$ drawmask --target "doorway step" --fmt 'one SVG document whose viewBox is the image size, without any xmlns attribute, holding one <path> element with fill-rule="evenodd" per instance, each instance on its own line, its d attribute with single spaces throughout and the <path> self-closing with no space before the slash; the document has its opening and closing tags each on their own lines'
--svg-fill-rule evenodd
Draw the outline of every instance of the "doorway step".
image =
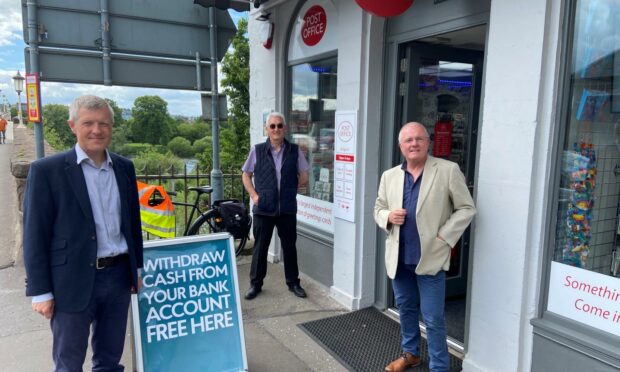
<svg viewBox="0 0 620 372">
<path fill-rule="evenodd" d="M 345 314 L 304 323 L 298 326 L 349 370 L 359 372 L 371 372 L 382 371 L 386 365 L 401 354 L 400 343 L 400 324 L 375 308 L 371 307 Z M 428 371 L 428 358 L 426 340 L 422 337 L 421 352 L 422 365 L 408 371 Z M 462 361 L 451 354 L 450 359 L 450 371 L 462 371 Z"/>
</svg>

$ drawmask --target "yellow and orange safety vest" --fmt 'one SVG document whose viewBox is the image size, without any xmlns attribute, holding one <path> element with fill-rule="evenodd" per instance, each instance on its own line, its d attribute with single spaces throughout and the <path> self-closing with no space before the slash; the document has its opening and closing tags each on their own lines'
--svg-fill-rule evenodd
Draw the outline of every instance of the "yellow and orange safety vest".
<svg viewBox="0 0 620 372">
<path fill-rule="evenodd" d="M 173 238 L 175 235 L 175 220 L 174 207 L 171 199 L 162 186 L 156 185 L 151 185 L 138 181 L 137 182 L 138 189 L 142 230 L 146 231 L 159 237 L 166 238 Z"/>
</svg>

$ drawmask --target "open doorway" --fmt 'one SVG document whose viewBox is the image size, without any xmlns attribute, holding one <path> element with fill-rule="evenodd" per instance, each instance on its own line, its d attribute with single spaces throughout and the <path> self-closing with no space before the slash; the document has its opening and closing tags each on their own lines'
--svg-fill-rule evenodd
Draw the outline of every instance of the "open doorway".
<svg viewBox="0 0 620 372">
<path fill-rule="evenodd" d="M 486 25 L 474 27 L 432 36 L 401 44 L 399 50 L 400 81 L 399 98 L 396 106 L 398 122 L 395 134 L 405 122 L 416 121 L 424 124 L 431 136 L 430 154 L 456 162 L 464 174 L 469 188 L 473 195 L 477 147 L 478 129 L 484 48 L 486 37 Z M 448 331 L 448 342 L 452 350 L 462 353 L 464 349 L 467 313 L 466 309 L 471 247 L 471 238 L 469 228 L 452 251 L 450 269 L 446 277 L 446 323 Z M 398 146 L 394 146 L 394 160 L 399 163 L 401 159 Z M 392 296 L 391 301 L 392 311 L 398 312 Z M 422 318 L 421 325 L 424 330 Z"/>
</svg>

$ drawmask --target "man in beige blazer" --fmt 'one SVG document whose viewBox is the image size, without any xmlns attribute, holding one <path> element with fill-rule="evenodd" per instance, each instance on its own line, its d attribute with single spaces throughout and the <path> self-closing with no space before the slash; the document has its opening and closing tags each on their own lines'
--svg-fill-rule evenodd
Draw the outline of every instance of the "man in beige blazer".
<svg viewBox="0 0 620 372">
<path fill-rule="evenodd" d="M 445 285 L 445 271 L 449 270 L 451 249 L 456 244 L 476 213 L 475 207 L 462 173 L 456 163 L 428 156 L 430 137 L 425 127 L 419 123 L 413 122 L 404 125 L 399 134 L 399 147 L 406 162 L 384 172 L 381 179 L 374 210 L 375 221 L 387 233 L 385 259 L 387 274 L 391 278 L 396 301 L 400 312 L 402 356 L 390 363 L 384 370 L 392 372 L 402 371 L 420 364 L 420 333 L 418 318 L 421 310 L 427 329 L 427 337 L 430 361 L 429 366 L 431 371 L 449 371 L 449 357 L 446 340 L 446 331 L 444 315 Z"/>
</svg>

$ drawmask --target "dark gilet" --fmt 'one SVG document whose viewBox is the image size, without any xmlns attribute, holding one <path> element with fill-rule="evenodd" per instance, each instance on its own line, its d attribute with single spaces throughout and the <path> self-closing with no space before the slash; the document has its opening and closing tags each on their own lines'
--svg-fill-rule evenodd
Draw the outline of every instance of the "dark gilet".
<svg viewBox="0 0 620 372">
<path fill-rule="evenodd" d="M 271 154 L 271 147 L 268 139 L 266 142 L 256 145 L 256 164 L 254 172 L 254 183 L 255 189 L 259 196 L 259 203 L 253 207 L 253 213 L 261 215 L 274 216 L 285 214 L 296 214 L 297 210 L 296 197 L 298 185 L 298 170 L 297 166 L 299 150 L 297 145 L 284 140 L 283 156 L 281 172 L 280 188 L 278 191 L 275 163 Z"/>
</svg>

